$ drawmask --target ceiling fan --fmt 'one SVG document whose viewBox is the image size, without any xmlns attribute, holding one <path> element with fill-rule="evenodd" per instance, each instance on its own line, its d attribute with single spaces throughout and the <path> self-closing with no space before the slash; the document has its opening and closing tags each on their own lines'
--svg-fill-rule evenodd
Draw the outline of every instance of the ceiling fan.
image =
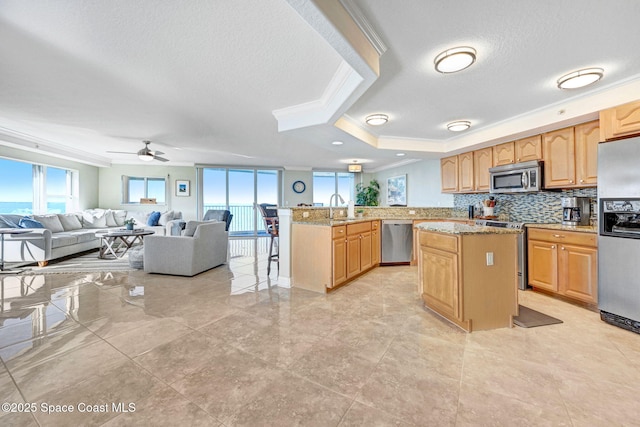
<svg viewBox="0 0 640 427">
<path fill-rule="evenodd" d="M 147 140 L 142 141 L 146 146 L 136 153 L 130 152 L 106 151 L 109 153 L 132 154 L 136 154 L 140 160 L 149 162 L 150 161 L 157 160 L 162 162 L 166 162 L 170 160 L 159 156 L 165 153 L 152 150 L 148 147 L 151 141 Z"/>
</svg>

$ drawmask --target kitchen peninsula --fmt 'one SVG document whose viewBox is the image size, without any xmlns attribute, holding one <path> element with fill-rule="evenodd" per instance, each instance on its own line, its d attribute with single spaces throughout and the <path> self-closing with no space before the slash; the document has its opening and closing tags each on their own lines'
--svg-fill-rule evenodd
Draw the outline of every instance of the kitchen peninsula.
<svg viewBox="0 0 640 427">
<path fill-rule="evenodd" d="M 426 222 L 417 225 L 418 233 L 419 255 L 418 261 L 420 278 L 421 293 L 425 306 L 468 332 L 506 327 L 512 326 L 513 317 L 518 315 L 517 286 L 517 235 L 520 230 L 470 225 L 451 222 Z"/>
</svg>

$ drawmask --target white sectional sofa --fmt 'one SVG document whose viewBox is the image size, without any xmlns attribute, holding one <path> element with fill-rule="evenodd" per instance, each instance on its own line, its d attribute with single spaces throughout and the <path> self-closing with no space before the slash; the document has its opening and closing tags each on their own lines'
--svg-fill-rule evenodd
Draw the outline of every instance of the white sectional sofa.
<svg viewBox="0 0 640 427">
<path fill-rule="evenodd" d="M 173 223 L 183 217 L 180 211 L 169 211 L 161 213 L 158 224 L 154 226 L 147 225 L 151 212 L 144 212 L 104 209 L 88 209 L 80 212 L 61 214 L 33 215 L 26 216 L 11 214 L 0 214 L 0 228 L 15 228 L 19 226 L 31 232 L 23 234 L 5 234 L 4 253 L 4 262 L 37 262 L 42 266 L 50 260 L 70 255 L 99 247 L 101 242 L 100 234 L 106 231 L 124 228 L 124 220 L 131 218 L 135 220 L 135 228 L 143 228 L 150 229 L 161 235 L 169 234 Z M 43 228 L 32 228 L 31 226 L 40 224 Z M 39 222 L 31 223 L 29 219 Z"/>
</svg>

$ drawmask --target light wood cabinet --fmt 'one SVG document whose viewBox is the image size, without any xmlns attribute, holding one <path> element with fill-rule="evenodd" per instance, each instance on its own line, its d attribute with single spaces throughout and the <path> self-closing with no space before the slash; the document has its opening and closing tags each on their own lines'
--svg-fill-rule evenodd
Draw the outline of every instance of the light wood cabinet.
<svg viewBox="0 0 640 427">
<path fill-rule="evenodd" d="M 498 166 L 502 165 L 511 164 L 515 162 L 515 147 L 514 142 L 509 142 L 500 144 L 493 147 L 493 166 Z"/>
<path fill-rule="evenodd" d="M 595 186 L 597 183 L 597 162 L 598 146 L 600 139 L 600 128 L 598 120 L 591 122 L 579 125 L 574 128 L 575 132 L 576 183 L 580 186 L 585 186 L 590 185 Z"/>
<path fill-rule="evenodd" d="M 599 138 L 599 123 L 595 121 L 573 127 L 561 129 L 556 131 L 543 134 L 544 156 L 545 188 L 565 188 L 595 186 L 597 182 L 597 146 Z"/>
<path fill-rule="evenodd" d="M 474 151 L 473 154 L 473 161 L 474 183 L 476 191 L 484 191 L 488 192 L 490 189 L 490 177 L 489 170 L 493 165 L 493 151 L 492 147 Z"/>
<path fill-rule="evenodd" d="M 516 234 L 473 234 L 455 235 L 433 231 L 420 230 L 418 234 L 420 251 L 418 259 L 421 293 L 425 306 L 467 331 L 492 329 L 512 326 L 512 319 L 517 313 L 517 259 Z M 485 252 L 492 252 L 494 265 L 486 266 Z"/>
<path fill-rule="evenodd" d="M 547 230 L 543 229 L 529 228 L 528 233 L 528 267 L 529 283 L 532 287 L 542 289 L 577 300 L 592 304 L 597 304 L 597 236 L 593 233 Z"/>
<path fill-rule="evenodd" d="M 344 284 L 380 263 L 380 220 L 357 222 L 345 225 L 326 226 L 310 224 L 294 223 L 292 227 L 292 251 L 295 255 L 292 259 L 292 285 L 298 287 L 319 292 L 323 292 Z"/>
<path fill-rule="evenodd" d="M 474 159 L 473 152 L 469 152 L 458 155 L 458 191 L 463 192 L 471 192 L 475 190 L 474 181 Z"/>
<path fill-rule="evenodd" d="M 636 101 L 611 108 L 600 112 L 600 141 L 607 141 L 629 136 L 640 135 L 640 101 Z"/>
<path fill-rule="evenodd" d="M 441 159 L 441 191 L 444 193 L 454 193 L 458 191 L 458 156 L 452 156 L 445 158 Z"/>
<path fill-rule="evenodd" d="M 543 159 L 543 155 L 542 140 L 541 135 L 537 135 L 515 141 L 515 159 L 516 163 Z"/>
</svg>

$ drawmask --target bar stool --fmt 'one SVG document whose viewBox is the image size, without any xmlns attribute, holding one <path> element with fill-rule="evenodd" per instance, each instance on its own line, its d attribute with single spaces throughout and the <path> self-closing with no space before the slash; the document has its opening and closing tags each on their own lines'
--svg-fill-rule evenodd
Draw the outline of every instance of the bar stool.
<svg viewBox="0 0 640 427">
<path fill-rule="evenodd" d="M 277 205 L 268 204 L 262 203 L 264 204 L 256 204 L 256 206 L 260 211 L 262 215 L 266 231 L 270 236 L 270 242 L 268 258 L 267 274 L 270 275 L 270 265 L 272 261 L 276 261 L 279 272 L 279 240 L 276 245 L 278 246 L 276 254 L 273 253 L 274 239 L 279 238 L 279 223 L 277 213 Z"/>
</svg>

